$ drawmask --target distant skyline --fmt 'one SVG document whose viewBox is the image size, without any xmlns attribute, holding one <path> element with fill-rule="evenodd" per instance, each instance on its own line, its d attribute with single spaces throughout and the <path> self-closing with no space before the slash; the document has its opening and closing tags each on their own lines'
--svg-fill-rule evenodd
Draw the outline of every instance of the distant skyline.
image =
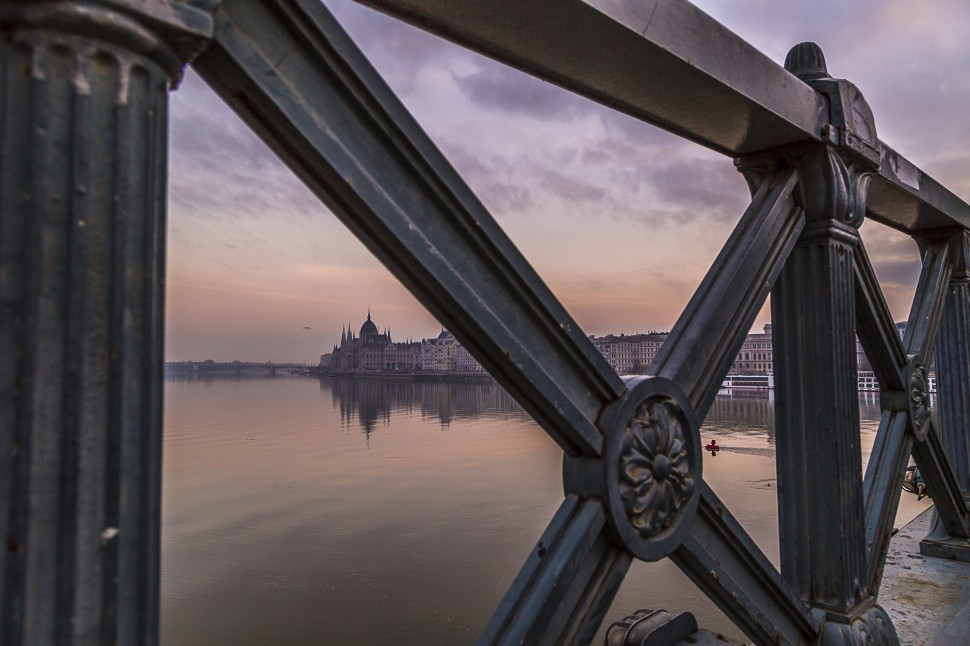
<svg viewBox="0 0 970 646">
<path fill-rule="evenodd" d="M 588 335 L 670 329 L 747 204 L 749 192 L 731 160 L 469 52 L 346 0 L 327 0 L 332 11 Z M 166 361 L 194 359 L 312 362 L 338 342 L 341 326 L 362 324 L 369 306 L 379 327 L 390 326 L 395 339 L 422 338 L 441 327 L 251 132 L 190 69 L 181 88 L 171 96 Z M 823 47 L 831 74 L 855 82 L 871 104 L 880 137 L 963 199 L 970 200 L 970 46 L 970 7 L 962 0 L 911 2 L 896 0 L 809 3 L 760 0 L 705 0 L 694 3 L 780 64 L 791 45 L 812 39 Z M 896 320 L 905 320 L 919 266 L 916 245 L 903 235 L 868 221 L 861 230 Z M 765 310 L 754 324 L 757 329 L 769 319 Z"/>
</svg>

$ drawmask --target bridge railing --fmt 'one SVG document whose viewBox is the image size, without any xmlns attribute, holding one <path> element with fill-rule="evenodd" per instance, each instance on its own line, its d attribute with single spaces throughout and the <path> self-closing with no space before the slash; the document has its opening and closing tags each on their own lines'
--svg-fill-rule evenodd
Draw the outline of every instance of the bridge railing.
<svg viewBox="0 0 970 646">
<path fill-rule="evenodd" d="M 829 77 L 817 46 L 798 44 L 781 68 L 685 1 L 541 0 L 532 3 L 383 0 L 374 6 L 732 158 L 751 188 L 752 202 L 644 378 L 620 379 L 328 12 L 317 0 L 92 1 L 87 3 L 0 1 L 2 92 L 0 99 L 0 356 L 0 467 L 0 583 L 1 641 L 8 644 L 157 642 L 166 131 L 167 94 L 186 60 L 531 414 L 564 451 L 564 501 L 480 638 L 481 643 L 589 642 L 633 560 L 670 558 L 756 643 L 896 643 L 891 620 L 876 602 L 906 460 L 917 458 L 941 522 L 929 545 L 958 550 L 969 534 L 970 274 L 967 263 L 970 207 L 877 139 L 873 114 L 853 84 Z M 772 294 L 781 567 L 776 569 L 704 481 L 698 430 L 761 305 Z M 915 237 L 923 254 L 923 268 L 903 341 L 898 335 L 857 230 L 867 216 Z M 880 383 L 883 413 L 869 465 L 863 475 L 859 446 L 855 335 L 862 343 Z M 940 404 L 929 407 L 926 369 L 936 365 Z"/>
</svg>

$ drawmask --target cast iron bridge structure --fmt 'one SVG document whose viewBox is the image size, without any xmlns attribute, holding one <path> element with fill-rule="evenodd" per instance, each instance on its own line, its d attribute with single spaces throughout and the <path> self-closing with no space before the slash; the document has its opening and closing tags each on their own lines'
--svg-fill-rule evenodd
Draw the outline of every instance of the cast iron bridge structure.
<svg viewBox="0 0 970 646">
<path fill-rule="evenodd" d="M 757 644 L 897 644 L 892 621 L 877 600 L 904 469 L 914 455 L 933 497 L 939 522 L 925 546 L 958 553 L 968 538 L 970 371 L 969 206 L 877 138 L 874 116 L 853 83 L 829 77 L 820 49 L 808 42 L 794 46 L 782 68 L 684 0 L 381 0 L 366 4 L 725 155 L 748 180 L 752 201 L 645 376 L 620 379 L 330 14 L 317 0 L 157 0 L 19 1 L 0 1 L 2 92 L 0 99 L 0 510 L 0 641 L 4 644 L 154 644 L 158 640 L 163 297 L 168 94 L 188 62 L 519 402 L 563 449 L 564 500 L 479 639 L 481 643 L 588 643 L 634 559 L 670 559 Z M 772 564 L 704 480 L 698 429 L 769 292 L 773 324 L 781 567 Z M 904 339 L 899 339 L 857 228 L 868 217 L 915 238 L 924 262 Z M 861 468 L 855 363 L 857 333 L 881 386 L 882 418 L 868 468 Z M 934 362 L 939 381 L 938 406 L 928 406 L 926 368 Z"/>
</svg>

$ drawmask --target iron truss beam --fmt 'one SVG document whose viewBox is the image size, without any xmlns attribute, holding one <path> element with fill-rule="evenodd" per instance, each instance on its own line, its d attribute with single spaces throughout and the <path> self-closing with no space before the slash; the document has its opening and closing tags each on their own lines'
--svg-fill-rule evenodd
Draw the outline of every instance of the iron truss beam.
<svg viewBox="0 0 970 646">
<path fill-rule="evenodd" d="M 771 644 L 807 644 L 815 642 L 820 631 L 820 623 L 803 600 L 798 597 L 705 481 L 701 486 L 701 502 L 690 535 L 670 557 L 680 569 L 750 637 L 758 643 Z"/>
<path fill-rule="evenodd" d="M 647 373 L 667 378 L 683 388 L 699 418 L 705 417 L 769 292 L 805 224 L 801 209 L 796 206 L 792 194 L 798 174 L 790 169 L 769 177 L 761 183 L 744 215 L 680 317 Z"/>
<path fill-rule="evenodd" d="M 807 139 L 818 140 L 827 114 L 824 98 L 686 0 L 541 0 L 525 3 L 512 0 L 492 0 L 485 2 L 454 2 L 450 0 L 358 0 L 366 4 L 533 75 L 730 156 L 737 157 Z"/>
<path fill-rule="evenodd" d="M 357 0 L 475 51 L 724 154 L 737 158 L 804 140 L 820 141 L 829 118 L 824 98 L 718 22 L 684 0 L 560 0 L 461 2 L 450 0 Z M 868 191 L 868 217 L 907 233 L 949 226 L 970 227 L 970 206 L 887 145 L 879 141 L 880 168 Z"/>
<path fill-rule="evenodd" d="M 949 294 L 953 252 L 948 238 L 924 241 L 924 263 L 908 321 L 903 352 L 910 358 L 903 370 L 896 371 L 900 349 L 897 339 L 887 328 L 884 300 L 881 293 L 871 280 L 872 268 L 860 245 L 856 262 L 856 292 L 865 304 L 858 313 L 857 330 L 881 383 L 883 412 L 864 480 L 868 588 L 874 593 L 878 592 L 897 508 L 905 469 L 911 452 L 921 470 L 946 530 L 953 536 L 966 536 L 970 527 L 970 512 L 961 492 L 957 475 L 946 453 L 938 431 L 939 421 L 921 399 L 928 390 L 925 365 L 929 365 Z"/>
</svg>

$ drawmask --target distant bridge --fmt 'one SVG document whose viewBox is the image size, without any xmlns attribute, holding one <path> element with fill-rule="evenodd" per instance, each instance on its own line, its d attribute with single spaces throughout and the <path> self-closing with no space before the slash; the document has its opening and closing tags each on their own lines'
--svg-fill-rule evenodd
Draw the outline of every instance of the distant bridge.
<svg viewBox="0 0 970 646">
<path fill-rule="evenodd" d="M 211 361 L 193 362 L 169 362 L 165 364 L 165 373 L 190 373 L 194 375 L 222 373 L 231 373 L 238 377 L 244 373 L 267 372 L 274 377 L 278 370 L 304 372 L 309 366 L 305 364 L 292 363 L 254 362 L 241 362 L 237 361 L 221 363 Z"/>
</svg>

